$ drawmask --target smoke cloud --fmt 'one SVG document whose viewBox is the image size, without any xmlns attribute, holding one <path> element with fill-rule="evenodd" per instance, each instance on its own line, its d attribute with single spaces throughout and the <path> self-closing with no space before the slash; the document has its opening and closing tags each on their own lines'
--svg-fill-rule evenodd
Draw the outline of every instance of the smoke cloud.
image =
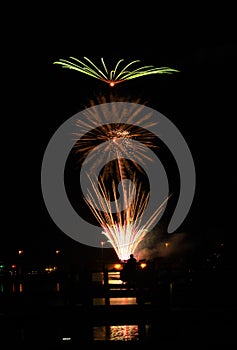
<svg viewBox="0 0 237 350">
<path fill-rule="evenodd" d="M 145 237 L 138 247 L 137 251 L 135 253 L 137 260 L 152 260 L 158 258 L 176 259 L 181 260 L 185 260 L 192 256 L 198 248 L 199 244 L 199 239 L 193 233 L 185 232 L 181 232 L 170 234 L 164 232 L 164 230 L 155 228 L 155 229 L 150 231 Z"/>
</svg>

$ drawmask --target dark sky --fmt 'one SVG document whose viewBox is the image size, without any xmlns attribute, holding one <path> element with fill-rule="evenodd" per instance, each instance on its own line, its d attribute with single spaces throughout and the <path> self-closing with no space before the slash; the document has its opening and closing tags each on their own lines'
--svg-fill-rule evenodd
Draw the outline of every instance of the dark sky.
<svg viewBox="0 0 237 350">
<path fill-rule="evenodd" d="M 4 173 L 7 185 L 6 212 L 7 221 L 4 225 L 1 241 L 0 257 L 15 255 L 14 251 L 21 247 L 31 252 L 31 256 L 50 254 L 54 247 L 64 249 L 70 254 L 98 257 L 100 253 L 97 249 L 86 247 L 68 237 L 58 229 L 46 210 L 41 193 L 40 176 L 42 158 L 48 142 L 59 126 L 70 117 L 82 109 L 99 94 L 107 94 L 109 89 L 106 84 L 71 70 L 64 70 L 59 66 L 52 64 L 56 59 L 74 56 L 80 59 L 86 56 L 97 62 L 103 57 L 110 66 L 123 57 L 127 62 L 138 58 L 145 64 L 157 66 L 168 66 L 181 70 L 176 74 L 141 78 L 116 86 L 117 95 L 141 97 L 149 107 L 156 109 L 170 119 L 178 128 L 186 140 L 193 155 L 197 174 L 197 181 L 195 197 L 189 214 L 179 231 L 200 232 L 201 236 L 213 236 L 221 234 L 230 246 L 235 234 L 234 218 L 235 190 L 235 115 L 236 81 L 235 75 L 236 52 L 236 43 L 232 27 L 222 30 L 216 21 L 209 25 L 207 18 L 204 30 L 199 30 L 202 21 L 193 23 L 191 17 L 187 22 L 187 27 L 182 29 L 176 26 L 168 28 L 153 22 L 145 26 L 139 21 L 124 24 L 119 27 L 105 23 L 91 32 L 77 21 L 68 26 L 58 19 L 51 22 L 49 17 L 46 23 L 42 17 L 42 21 L 31 20 L 28 30 L 15 34 L 13 43 L 6 43 L 6 53 L 9 66 L 6 73 L 11 99 L 8 103 L 8 117 L 6 131 L 9 146 L 6 149 L 9 155 L 5 160 Z M 28 35 L 31 27 L 34 35 Z"/>
</svg>

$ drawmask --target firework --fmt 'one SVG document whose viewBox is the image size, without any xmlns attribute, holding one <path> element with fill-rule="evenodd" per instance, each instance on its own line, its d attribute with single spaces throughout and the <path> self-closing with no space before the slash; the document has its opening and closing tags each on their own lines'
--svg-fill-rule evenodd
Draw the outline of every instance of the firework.
<svg viewBox="0 0 237 350">
<path fill-rule="evenodd" d="M 87 109 L 83 118 L 79 118 L 76 123 L 78 131 L 74 133 L 77 141 L 74 146 L 74 151 L 80 154 L 80 159 L 88 163 L 90 162 L 92 172 L 104 161 L 106 154 L 108 162 L 113 156 L 117 159 L 117 164 L 120 170 L 126 168 L 128 171 L 132 164 L 141 171 L 144 161 L 150 160 L 147 152 L 147 148 L 156 150 L 158 148 L 155 135 L 148 131 L 149 128 L 155 126 L 158 122 L 148 113 L 143 113 L 144 105 L 134 104 L 134 108 L 125 119 L 124 115 L 126 111 L 119 109 L 117 105 L 113 105 L 112 110 L 104 104 L 107 98 L 103 95 L 98 102 L 103 103 L 104 107 L 100 113 L 96 112 L 92 109 Z M 93 152 L 93 149 L 100 144 L 105 146 L 102 152 Z M 109 123 L 108 116 L 112 113 L 117 122 Z M 110 95 L 110 100 L 116 101 L 113 95 Z M 108 175 L 111 173 L 108 166 L 107 171 Z M 91 101 L 91 105 L 94 106 L 94 101 Z M 137 141 L 134 145 L 134 140 Z M 130 159 L 130 165 L 128 161 Z"/>
<path fill-rule="evenodd" d="M 165 67 L 155 67 L 152 65 L 141 66 L 128 71 L 133 66 L 141 62 L 140 60 L 136 60 L 132 61 L 125 65 L 126 66 L 121 67 L 122 62 L 124 62 L 124 59 L 120 59 L 112 70 L 109 71 L 105 63 L 103 58 L 101 58 L 101 68 L 98 66 L 88 58 L 84 57 L 85 62 L 74 57 L 70 57 L 70 60 L 60 59 L 53 64 L 58 64 L 65 68 L 71 69 L 87 75 L 100 80 L 110 85 L 110 87 L 114 87 L 117 84 L 129 80 L 146 76 L 156 74 L 170 74 L 179 71 L 173 68 Z"/>
<path fill-rule="evenodd" d="M 106 104 L 102 103 L 103 109 L 91 108 L 84 110 L 83 115 L 75 121 L 79 132 L 74 132 L 77 141 L 74 145 L 74 152 L 79 155 L 79 162 L 81 162 L 81 184 L 85 199 L 90 210 L 96 219 L 103 233 L 111 244 L 120 260 L 127 260 L 131 254 L 135 252 L 138 246 L 149 230 L 153 227 L 164 208 L 168 197 L 165 186 L 161 189 L 162 194 L 159 198 L 159 208 L 151 199 L 150 191 L 154 189 L 154 180 L 150 183 L 147 178 L 147 163 L 151 164 L 154 159 L 154 155 L 149 148 L 158 148 L 156 137 L 149 129 L 157 125 L 158 121 L 152 118 L 152 113 L 144 109 L 144 105 L 134 104 L 129 105 L 129 112 L 127 109 L 128 105 L 117 103 Z M 162 174 L 162 169 L 158 176 Z"/>
<path fill-rule="evenodd" d="M 122 192 L 123 198 L 122 203 L 116 199 L 117 193 L 117 187 L 114 180 L 112 184 L 112 194 L 109 192 L 108 187 L 103 180 L 99 181 L 98 183 L 88 175 L 91 185 L 92 191 L 89 191 L 86 200 L 89 207 L 100 225 L 102 229 L 102 234 L 105 235 L 108 241 L 114 249 L 118 257 L 122 262 L 129 258 L 130 254 L 134 254 L 141 241 L 144 239 L 151 226 L 157 219 L 163 210 L 168 199 L 168 196 L 148 219 L 145 223 L 142 219 L 149 200 L 149 194 L 146 190 L 142 189 L 142 184 L 137 179 L 135 175 L 128 185 L 123 182 L 128 180 L 122 180 Z"/>
</svg>

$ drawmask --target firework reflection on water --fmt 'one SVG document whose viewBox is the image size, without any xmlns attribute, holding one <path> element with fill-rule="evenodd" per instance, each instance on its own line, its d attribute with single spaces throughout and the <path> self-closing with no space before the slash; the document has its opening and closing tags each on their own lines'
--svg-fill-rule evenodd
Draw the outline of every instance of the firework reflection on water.
<svg viewBox="0 0 237 350">
<path fill-rule="evenodd" d="M 107 326 L 97 326 L 93 327 L 93 340 L 96 341 L 122 341 L 126 342 L 129 341 L 136 342 L 140 340 L 139 329 L 138 325 L 111 325 Z"/>
</svg>

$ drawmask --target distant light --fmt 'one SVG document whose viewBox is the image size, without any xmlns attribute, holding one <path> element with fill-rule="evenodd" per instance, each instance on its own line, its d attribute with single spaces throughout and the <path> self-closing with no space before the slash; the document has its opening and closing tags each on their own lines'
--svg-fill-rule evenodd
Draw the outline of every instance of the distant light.
<svg viewBox="0 0 237 350">
<path fill-rule="evenodd" d="M 34 275 L 38 274 L 38 271 L 36 270 L 31 270 L 33 271 L 29 271 L 28 274 L 29 275 Z"/>
<path fill-rule="evenodd" d="M 53 271 L 57 270 L 57 267 L 55 266 L 51 267 L 53 266 L 47 266 L 46 268 L 45 266 L 45 271 L 49 273 L 53 272 Z"/>
<path fill-rule="evenodd" d="M 18 250 L 18 254 L 21 255 L 22 255 L 24 251 L 22 250 Z"/>
<path fill-rule="evenodd" d="M 165 242 L 165 247 L 168 247 L 169 245 L 169 243 L 167 242 Z"/>
<path fill-rule="evenodd" d="M 13 264 L 10 266 L 14 269 L 17 267 L 15 266 L 17 265 Z"/>
<path fill-rule="evenodd" d="M 56 250 L 55 253 L 58 254 L 62 251 L 59 250 Z"/>
<path fill-rule="evenodd" d="M 71 337 L 63 337 L 62 340 L 65 341 L 70 341 L 71 339 Z"/>
<path fill-rule="evenodd" d="M 142 269 L 146 267 L 148 265 L 145 263 L 141 263 L 140 266 Z"/>
</svg>

